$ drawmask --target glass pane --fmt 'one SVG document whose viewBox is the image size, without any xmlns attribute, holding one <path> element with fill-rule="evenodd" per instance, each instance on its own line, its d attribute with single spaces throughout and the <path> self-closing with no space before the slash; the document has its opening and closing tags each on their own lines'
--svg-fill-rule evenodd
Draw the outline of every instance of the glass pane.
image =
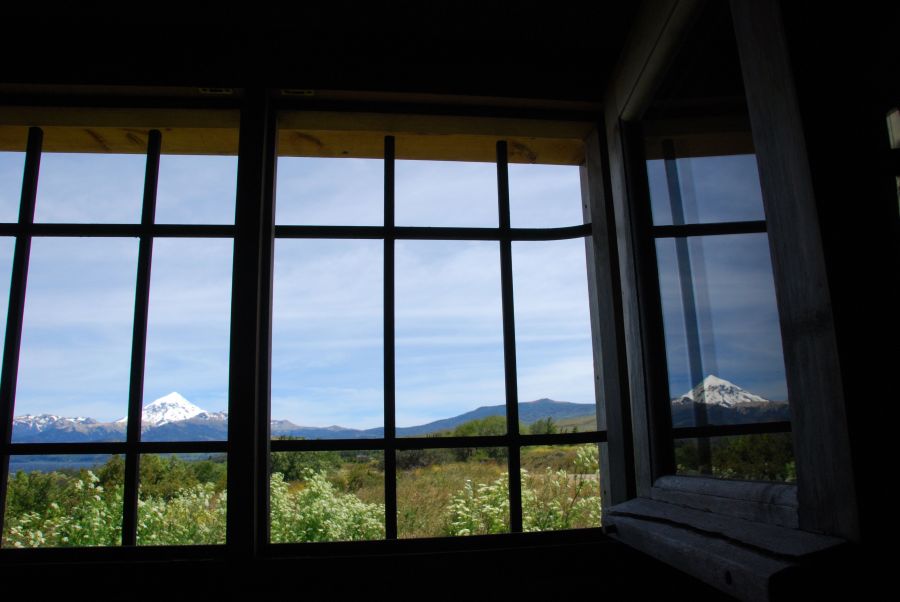
<svg viewBox="0 0 900 602">
<path fill-rule="evenodd" d="M 142 428 L 142 439 L 149 441 L 222 440 L 227 439 L 227 418 L 231 288 L 233 241 L 217 239 L 156 239 L 154 243 L 151 273 Z"/>
<path fill-rule="evenodd" d="M 324 225 L 379 226 L 384 224 L 383 198 L 384 194 L 384 164 L 383 160 L 292 157 L 279 157 L 277 172 L 277 184 L 276 223 L 280 225 Z"/>
<path fill-rule="evenodd" d="M 455 536 L 505 533 L 509 531 L 508 460 L 506 448 L 456 448 L 441 449 L 406 450 L 397 452 L 397 484 L 398 536 L 404 538 Z"/>
<path fill-rule="evenodd" d="M 8 315 L 9 292 L 10 292 L 12 268 L 15 246 L 15 239 L 10 237 L 2 237 L 0 240 L 0 364 L 1 366 L 4 353 L 5 334 Z"/>
<path fill-rule="evenodd" d="M 512 250 L 516 337 L 516 353 L 520 420 L 524 426 L 522 432 L 547 433 L 597 430 L 591 329 L 588 300 L 586 260 L 584 239 L 544 242 L 512 242 Z"/>
<path fill-rule="evenodd" d="M 35 213 L 35 222 L 74 223 L 135 223 L 140 222 L 146 161 L 145 155 L 58 153 L 44 153 L 41 157 L 40 171 Z"/>
<path fill-rule="evenodd" d="M 596 527 L 601 526 L 600 476 L 599 469 L 599 449 L 597 443 L 573 446 L 535 446 L 523 447 L 521 453 L 522 481 L 523 527 L 524 532 Z"/>
<path fill-rule="evenodd" d="M 187 454 L 182 456 L 163 454 L 145 454 L 140 457 L 140 479 L 138 509 L 137 545 L 185 545 L 224 544 L 226 540 L 226 495 L 227 469 L 226 454 Z"/>
<path fill-rule="evenodd" d="M 396 207 L 395 224 L 401 226 L 464 227 L 499 227 L 497 176 L 496 165 L 492 163 L 398 160 L 395 164 L 395 201 Z"/>
<path fill-rule="evenodd" d="M 784 364 L 769 249 L 765 233 L 656 240 L 674 427 L 708 424 L 737 424 L 789 419 Z"/>
<path fill-rule="evenodd" d="M 130 375 L 131 346 L 138 244 L 136 239 L 36 238 L 32 242 L 15 408 L 17 416 L 13 434 L 14 441 L 99 441 L 124 440 Z"/>
<path fill-rule="evenodd" d="M 505 414 L 505 396 L 499 257 L 499 246 L 497 242 L 433 241 L 396 241 L 396 420 L 400 436 L 417 436 L 453 428 L 470 420 Z"/>
<path fill-rule="evenodd" d="M 785 482 L 796 482 L 796 472 L 791 433 L 776 433 L 679 440 L 675 440 L 675 455 L 678 474 L 693 475 L 701 474 L 717 478 Z M 704 465 L 703 457 L 706 452 L 711 459 L 711 469 Z"/>
<path fill-rule="evenodd" d="M 11 456 L 2 546 L 6 548 L 110 546 L 121 545 L 124 461 L 118 456 L 72 455 L 68 456 Z"/>
<path fill-rule="evenodd" d="M 0 155 L 0 222 L 17 222 L 20 202 L 25 159 L 25 153 L 2 151 Z"/>
<path fill-rule="evenodd" d="M 225 156 L 161 155 L 160 162 L 155 222 L 162 224 L 176 223 L 187 224 L 234 224 L 235 208 L 237 169 L 237 157 Z"/>
<path fill-rule="evenodd" d="M 526 164 L 508 164 L 510 198 L 510 218 L 512 227 L 533 228 L 565 227 L 579 225 L 584 223 L 580 184 L 580 171 L 578 166 Z"/>
<path fill-rule="evenodd" d="M 381 539 L 385 538 L 384 475 L 384 457 L 382 451 L 323 451 L 319 452 L 276 452 L 271 454 L 270 507 L 270 535 L 272 543 L 283 543 L 323 541 L 351 541 Z"/>
<path fill-rule="evenodd" d="M 298 436 L 309 439 L 383 436 L 384 411 L 383 406 L 383 240 L 277 240 L 275 252 L 272 352 L 272 436 Z"/>
<path fill-rule="evenodd" d="M 657 159 L 647 161 L 647 167 L 654 224 L 659 225 L 761 220 L 765 220 L 756 160 L 753 154 L 732 155 L 680 158 L 668 161 Z"/>
</svg>

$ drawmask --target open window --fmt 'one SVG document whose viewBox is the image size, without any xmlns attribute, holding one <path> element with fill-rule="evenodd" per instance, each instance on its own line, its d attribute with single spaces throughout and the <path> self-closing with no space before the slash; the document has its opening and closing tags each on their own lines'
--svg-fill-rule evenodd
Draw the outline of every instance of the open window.
<svg viewBox="0 0 900 602">
<path fill-rule="evenodd" d="M 855 502 L 834 471 L 851 471 L 846 419 L 824 420 L 844 415 L 830 312 L 819 299 L 825 277 L 821 247 L 784 43 L 756 38 L 762 30 L 782 35 L 776 3 L 672 5 L 665 23 L 647 12 L 642 25 L 664 41 L 651 50 L 637 44 L 625 57 L 617 88 L 634 90 L 633 95 L 612 94 L 606 125 L 611 172 L 607 190 L 600 188 L 593 195 L 594 210 L 614 212 L 623 290 L 623 346 L 630 400 L 617 413 L 633 417 L 635 497 L 607 507 L 607 519 L 621 539 L 741 598 L 765 597 L 805 559 L 856 536 Z M 813 329 L 805 322 L 811 311 L 822 318 Z M 626 458 L 627 447 L 610 448 Z"/>
</svg>

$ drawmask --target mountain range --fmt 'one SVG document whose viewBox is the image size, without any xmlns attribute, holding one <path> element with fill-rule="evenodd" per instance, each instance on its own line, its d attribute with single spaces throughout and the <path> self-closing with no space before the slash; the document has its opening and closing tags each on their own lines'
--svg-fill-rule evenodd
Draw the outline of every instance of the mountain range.
<svg viewBox="0 0 900 602">
<path fill-rule="evenodd" d="M 788 403 L 772 401 L 746 391 L 726 380 L 710 375 L 697 387 L 672 400 L 673 425 L 677 427 L 694 425 L 695 404 L 705 404 L 709 424 L 735 424 L 789 419 Z M 144 406 L 142 414 L 142 441 L 210 441 L 227 439 L 227 412 L 209 412 L 192 403 L 175 391 Z M 124 441 L 127 418 L 111 422 L 102 422 L 86 417 L 66 417 L 43 414 L 15 417 L 13 427 L 13 442 L 59 442 Z M 518 404 L 520 421 L 526 425 L 548 417 L 557 422 L 581 418 L 590 418 L 595 412 L 594 404 L 563 402 L 546 398 Z M 338 426 L 319 427 L 298 425 L 286 420 L 272 420 L 271 427 L 272 437 L 301 437 L 307 439 L 359 439 L 384 437 L 383 427 L 362 430 Z M 422 436 L 452 429 L 468 421 L 505 414 L 505 405 L 481 406 L 469 412 L 417 426 L 396 428 L 399 437 Z"/>
</svg>

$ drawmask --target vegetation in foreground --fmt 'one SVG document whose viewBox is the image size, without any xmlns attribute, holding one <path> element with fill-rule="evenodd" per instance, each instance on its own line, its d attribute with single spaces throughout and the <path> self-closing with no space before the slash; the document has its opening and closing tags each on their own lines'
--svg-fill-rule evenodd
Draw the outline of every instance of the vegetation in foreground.
<svg viewBox="0 0 900 602">
<path fill-rule="evenodd" d="M 796 467 L 793 452 L 791 433 L 765 434 L 710 438 L 711 462 L 710 475 L 717 478 L 783 482 L 796 482 Z M 691 475 L 702 474 L 696 440 L 681 440 L 675 442 L 675 455 L 678 474 Z"/>
<path fill-rule="evenodd" d="M 270 488 L 272 542 L 346 541 L 384 538 L 384 459 L 381 452 L 273 452 Z M 397 456 L 398 533 L 403 538 L 503 533 L 509 530 L 508 454 L 505 448 L 456 448 L 402 451 Z M 123 500 L 124 460 L 114 455 L 93 470 L 60 470 L 52 472 L 18 472 L 9 479 L 3 546 L 15 547 L 120 545 Z M 140 545 L 224 544 L 227 504 L 225 456 L 183 459 L 175 456 L 147 455 L 141 457 L 137 540 Z M 523 526 L 526 532 L 600 526 L 598 451 L 597 445 L 533 446 L 521 450 Z M 789 434 L 719 438 L 712 441 L 713 477 L 790 481 L 796 479 Z M 506 425 L 492 417 L 459 426 L 445 436 L 501 434 Z M 679 473 L 689 474 L 697 470 L 697 447 L 686 440 L 675 447 Z M 534 431 L 555 432 L 552 420 L 535 425 Z"/>
<path fill-rule="evenodd" d="M 280 452 L 272 454 L 272 474 L 270 482 L 271 538 L 273 542 L 346 541 L 384 538 L 384 467 L 381 452 Z M 465 535 L 507 532 L 509 508 L 505 450 L 428 450 L 408 456 L 398 471 L 398 526 L 401 537 Z M 11 477 L 3 541 L 5 547 L 81 546 L 120 545 L 124 462 L 114 455 L 102 466 L 91 470 L 18 473 Z M 190 461 L 176 457 L 146 456 L 141 459 L 141 485 L 138 513 L 138 543 L 144 545 L 224 544 L 227 501 L 224 457 Z M 523 454 L 523 507 L 526 531 L 599 525 L 600 508 L 596 445 L 577 447 L 532 448 Z"/>
</svg>

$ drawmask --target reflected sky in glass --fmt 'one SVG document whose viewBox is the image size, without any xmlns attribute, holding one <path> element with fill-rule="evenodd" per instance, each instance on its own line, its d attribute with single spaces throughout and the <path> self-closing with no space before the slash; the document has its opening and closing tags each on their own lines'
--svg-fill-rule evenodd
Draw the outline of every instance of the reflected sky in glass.
<svg viewBox="0 0 900 602">
<path fill-rule="evenodd" d="M 694 292 L 700 329 L 701 355 L 705 375 L 712 374 L 729 381 L 750 392 L 772 400 L 785 401 L 787 397 L 783 356 L 770 255 L 766 233 L 696 237 L 688 239 Z M 687 392 L 695 385 L 690 380 L 683 307 L 674 239 L 657 239 L 656 244 L 668 362 L 670 393 L 673 398 Z"/>
<path fill-rule="evenodd" d="M 397 226 L 448 227 L 499 227 L 497 180 L 497 166 L 493 163 L 438 161 L 398 160 L 395 164 L 395 222 Z"/>
<path fill-rule="evenodd" d="M 681 158 L 675 159 L 682 198 L 685 223 L 706 223 L 761 220 L 765 220 L 755 154 Z M 646 161 L 654 225 L 672 225 L 673 219 L 664 159 Z"/>
<path fill-rule="evenodd" d="M 357 428 L 370 428 L 383 425 L 383 240 L 277 240 L 275 254 L 272 353 L 272 416 L 276 419 L 287 419 L 301 426 L 341 426 Z"/>
<path fill-rule="evenodd" d="M 467 241 L 396 241 L 396 397 L 397 427 L 412 426 L 455 415 L 487 405 L 505 404 L 499 244 L 495 242 Z"/>
<path fill-rule="evenodd" d="M 0 155 L 0 222 L 16 222 L 18 218 L 18 213 L 20 200 L 25 158 L 25 152 L 10 152 L 2 151 Z"/>
<path fill-rule="evenodd" d="M 8 315 L 9 292 L 11 281 L 11 276 L 15 244 L 15 239 L 11 237 L 2 237 L 0 240 L 0 364 L 2 364 L 4 349 L 5 334 Z"/>
<path fill-rule="evenodd" d="M 542 398 L 581 403 L 594 403 L 594 378 L 584 238 L 558 241 L 512 242 L 513 280 L 516 326 L 516 351 L 519 401 L 526 402 Z"/>
<path fill-rule="evenodd" d="M 526 164 L 510 164 L 508 168 L 510 196 L 510 218 L 512 227 L 531 228 L 541 228 L 575 226 L 583 223 L 582 203 L 580 185 L 580 171 L 578 166 Z"/>
<path fill-rule="evenodd" d="M 383 196 L 384 192 L 384 162 L 379 159 L 348 159 L 293 157 L 278 157 L 276 192 L 276 223 L 280 225 L 320 225 L 379 226 L 384 224 Z"/>
<path fill-rule="evenodd" d="M 145 154 L 108 154 L 42 153 L 35 212 L 35 222 L 66 223 L 136 223 L 140 221 L 146 160 Z"/>
<path fill-rule="evenodd" d="M 233 224 L 235 217 L 235 207 L 237 168 L 237 157 L 226 156 L 161 155 L 160 162 L 155 223 L 166 224 Z"/>
<path fill-rule="evenodd" d="M 151 272 L 144 388 L 144 406 L 172 392 L 177 392 L 194 404 L 210 412 L 227 410 L 232 262 L 233 258 L 233 242 L 228 239 L 155 239 Z"/>
<path fill-rule="evenodd" d="M 105 420 L 116 420 L 126 415 L 127 410 L 138 243 L 136 239 L 104 238 L 38 238 L 33 239 L 28 279 L 15 410 L 16 415 L 46 413 L 72 417 L 79 416 Z"/>
</svg>

